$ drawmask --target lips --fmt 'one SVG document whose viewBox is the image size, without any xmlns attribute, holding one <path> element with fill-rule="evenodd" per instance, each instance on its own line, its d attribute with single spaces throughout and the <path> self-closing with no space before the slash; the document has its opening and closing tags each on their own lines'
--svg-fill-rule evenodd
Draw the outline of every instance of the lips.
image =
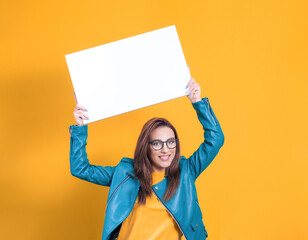
<svg viewBox="0 0 308 240">
<path fill-rule="evenodd" d="M 163 155 L 159 156 L 160 159 L 164 161 L 165 161 L 169 160 L 170 156 L 171 155 Z"/>
</svg>

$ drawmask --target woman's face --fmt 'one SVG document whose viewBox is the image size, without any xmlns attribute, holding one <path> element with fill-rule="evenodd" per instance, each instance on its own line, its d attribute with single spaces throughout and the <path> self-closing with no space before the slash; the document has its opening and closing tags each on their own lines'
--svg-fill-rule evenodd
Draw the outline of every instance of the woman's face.
<svg viewBox="0 0 308 240">
<path fill-rule="evenodd" d="M 169 167 L 171 163 L 175 156 L 176 150 L 176 148 L 170 149 L 167 147 L 166 143 L 164 143 L 162 149 L 158 150 L 154 150 L 152 146 L 150 146 L 150 156 L 152 163 L 153 169 L 156 173 L 157 172 L 165 171 L 165 168 Z M 175 138 L 175 135 L 172 129 L 168 127 L 159 127 L 152 132 L 150 137 L 150 141 L 157 140 L 164 141 L 162 142 L 169 140 L 167 139 Z"/>
</svg>

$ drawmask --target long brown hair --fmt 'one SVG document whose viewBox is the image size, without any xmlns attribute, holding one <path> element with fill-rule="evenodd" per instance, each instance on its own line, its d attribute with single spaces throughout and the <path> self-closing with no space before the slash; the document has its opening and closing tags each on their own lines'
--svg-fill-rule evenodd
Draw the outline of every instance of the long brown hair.
<svg viewBox="0 0 308 240">
<path fill-rule="evenodd" d="M 173 125 L 167 120 L 163 118 L 152 118 L 144 125 L 139 136 L 136 147 L 134 157 L 134 167 L 135 175 L 138 179 L 140 183 L 140 187 L 138 195 L 138 199 L 139 203 L 144 204 L 147 196 L 151 196 L 152 192 L 151 184 L 152 182 L 152 171 L 153 173 L 152 162 L 150 156 L 150 138 L 152 131 L 160 127 L 168 127 L 173 130 L 176 139 L 178 139 L 177 133 Z M 180 153 L 180 145 L 179 140 L 177 143 L 175 156 L 172 162 L 168 168 L 166 168 L 166 172 L 168 179 L 168 186 L 164 194 L 164 201 L 168 201 L 175 193 L 178 187 L 180 179 L 180 171 L 179 167 Z"/>
</svg>

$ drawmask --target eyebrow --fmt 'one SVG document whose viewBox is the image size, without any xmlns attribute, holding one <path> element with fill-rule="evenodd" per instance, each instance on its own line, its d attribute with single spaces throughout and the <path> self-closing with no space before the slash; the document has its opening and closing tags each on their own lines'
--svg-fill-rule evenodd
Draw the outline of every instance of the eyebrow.
<svg viewBox="0 0 308 240">
<path fill-rule="evenodd" d="M 163 141 L 160 139 L 152 139 L 154 140 L 150 140 L 153 141 Z M 170 140 L 171 139 L 175 139 L 175 137 L 170 137 L 172 138 L 168 138 L 166 141 Z"/>
</svg>

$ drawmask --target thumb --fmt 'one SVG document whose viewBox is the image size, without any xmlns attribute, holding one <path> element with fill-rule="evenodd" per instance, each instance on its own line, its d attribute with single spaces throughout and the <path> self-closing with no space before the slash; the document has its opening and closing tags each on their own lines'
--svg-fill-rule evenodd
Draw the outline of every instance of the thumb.
<svg viewBox="0 0 308 240">
<path fill-rule="evenodd" d="M 76 104 L 78 104 L 78 102 L 75 92 L 73 92 L 73 93 L 75 100 Z"/>
</svg>

